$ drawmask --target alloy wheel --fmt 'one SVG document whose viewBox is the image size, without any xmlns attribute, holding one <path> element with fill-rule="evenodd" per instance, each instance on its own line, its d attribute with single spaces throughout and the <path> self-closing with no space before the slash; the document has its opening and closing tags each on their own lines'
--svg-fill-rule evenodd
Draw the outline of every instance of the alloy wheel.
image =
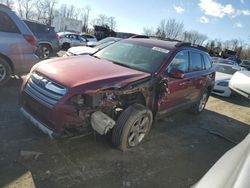
<svg viewBox="0 0 250 188">
<path fill-rule="evenodd" d="M 150 120 L 149 118 L 146 114 L 136 120 L 132 126 L 128 135 L 128 145 L 131 147 L 133 147 L 139 144 L 143 139 L 147 133 L 148 130 L 150 125 Z"/>
<path fill-rule="evenodd" d="M 202 96 L 199 104 L 199 112 L 200 112 L 205 108 L 207 100 L 207 97 L 208 95 L 206 91 Z"/>
<path fill-rule="evenodd" d="M 0 82 L 5 79 L 6 75 L 6 69 L 4 65 L 0 64 Z"/>
</svg>

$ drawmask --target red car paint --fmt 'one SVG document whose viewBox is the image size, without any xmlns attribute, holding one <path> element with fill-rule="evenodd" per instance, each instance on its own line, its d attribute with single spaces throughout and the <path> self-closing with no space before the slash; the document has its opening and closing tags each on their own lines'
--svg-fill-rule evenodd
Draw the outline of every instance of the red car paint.
<svg viewBox="0 0 250 188">
<path fill-rule="evenodd" d="M 88 119 L 95 110 L 102 110 L 110 116 L 114 116 L 110 113 L 115 106 L 123 108 L 132 103 L 133 94 L 140 95 L 146 102 L 140 101 L 152 110 L 156 117 L 172 112 L 196 103 L 200 98 L 201 94 L 206 90 L 211 90 L 214 83 L 215 74 L 212 68 L 196 72 L 186 73 L 183 79 L 173 78 L 166 74 L 165 70 L 178 52 L 182 50 L 187 50 L 196 51 L 200 53 L 206 53 L 190 47 L 183 47 L 179 48 L 175 47 L 175 43 L 165 41 L 146 39 L 128 39 L 128 41 L 145 45 L 150 45 L 169 50 L 170 52 L 167 58 L 160 68 L 156 71 L 154 75 L 114 64 L 106 60 L 100 59 L 90 56 L 85 56 L 65 58 L 59 58 L 45 61 L 33 68 L 32 72 L 35 72 L 42 76 L 67 88 L 67 92 L 56 104 L 52 106 L 45 104 L 28 94 L 25 90 L 30 78 L 29 77 L 25 80 L 21 89 L 20 105 L 27 111 L 38 121 L 48 128 L 56 132 L 62 132 L 68 127 L 73 128 L 84 127 L 88 127 Z M 100 94 L 107 92 L 113 93 L 118 96 L 116 99 L 100 98 L 96 106 L 85 106 L 80 108 L 67 102 L 74 96 L 84 94 L 89 94 L 93 100 Z"/>
</svg>

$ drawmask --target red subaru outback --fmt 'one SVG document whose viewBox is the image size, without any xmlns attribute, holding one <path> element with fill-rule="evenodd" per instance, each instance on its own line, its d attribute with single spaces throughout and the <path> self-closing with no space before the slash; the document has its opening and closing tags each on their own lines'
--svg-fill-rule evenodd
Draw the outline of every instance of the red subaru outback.
<svg viewBox="0 0 250 188">
<path fill-rule="evenodd" d="M 149 133 L 153 120 L 170 113 L 189 108 L 196 114 L 202 112 L 205 106 L 214 84 L 215 73 L 212 67 L 210 58 L 203 48 L 192 45 L 188 43 L 180 43 L 149 39 L 126 39 L 118 42 L 105 48 L 91 56 L 83 56 L 64 58 L 60 58 L 44 61 L 34 66 L 24 82 L 21 91 L 21 110 L 25 116 L 44 132 L 50 136 L 55 138 L 73 136 L 77 134 L 82 134 L 90 131 L 94 131 L 102 135 L 112 132 L 112 140 L 113 144 L 123 150 L 138 145 L 145 137 Z"/>
</svg>

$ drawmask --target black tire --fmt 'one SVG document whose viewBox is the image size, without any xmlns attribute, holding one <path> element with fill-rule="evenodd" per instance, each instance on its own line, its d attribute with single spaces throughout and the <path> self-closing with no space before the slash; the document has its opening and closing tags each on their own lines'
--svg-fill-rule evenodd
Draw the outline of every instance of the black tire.
<svg viewBox="0 0 250 188">
<path fill-rule="evenodd" d="M 41 44 L 40 46 L 39 44 L 38 50 L 38 54 L 37 52 L 38 57 L 42 60 L 47 59 L 51 56 L 52 52 L 52 50 L 50 46 L 45 44 Z"/>
<path fill-rule="evenodd" d="M 70 44 L 68 43 L 63 43 L 62 48 L 64 50 L 68 50 L 70 48 Z"/>
<path fill-rule="evenodd" d="M 114 128 L 112 134 L 112 143 L 121 150 L 124 151 L 141 143 L 146 136 L 149 132 L 152 125 L 153 120 L 153 116 L 151 110 L 148 109 L 144 106 L 139 104 L 135 104 L 131 106 L 130 106 L 124 111 L 122 113 L 118 118 L 117 123 Z M 136 126 L 137 122 L 139 125 Z M 130 141 L 128 139 L 132 138 Z M 136 131 L 132 131 L 135 130 L 136 128 Z M 145 123 L 145 128 L 144 126 Z M 137 132 L 136 134 L 134 133 Z"/>
<path fill-rule="evenodd" d="M 199 114 L 204 110 L 209 97 L 209 93 L 208 90 L 205 90 L 201 96 L 199 102 L 196 104 L 191 108 L 191 112 L 194 114 L 198 114 L 197 115 Z"/>
<path fill-rule="evenodd" d="M 7 83 L 9 80 L 12 73 L 12 71 L 10 66 L 6 60 L 0 57 L 0 86 L 1 86 Z"/>
</svg>

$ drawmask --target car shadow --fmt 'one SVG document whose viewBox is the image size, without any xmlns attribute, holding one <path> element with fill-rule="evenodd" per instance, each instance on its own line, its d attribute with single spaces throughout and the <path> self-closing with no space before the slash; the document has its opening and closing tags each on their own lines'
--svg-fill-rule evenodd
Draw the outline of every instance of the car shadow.
<svg viewBox="0 0 250 188">
<path fill-rule="evenodd" d="M 12 182 L 18 177 L 22 176 L 26 171 L 30 170 L 36 187 L 58 187 L 66 185 L 77 187 L 81 186 L 92 187 L 99 185 L 103 187 L 122 187 L 125 181 L 129 181 L 132 187 L 152 187 L 156 185 L 163 187 L 187 187 L 196 183 L 215 162 L 227 151 L 235 145 L 225 137 L 239 143 L 250 132 L 250 125 L 224 115 L 209 110 L 205 110 L 201 115 L 195 116 L 185 112 L 177 113 L 173 116 L 155 122 L 153 127 L 145 142 L 136 147 L 125 152 L 122 152 L 112 146 L 110 141 L 103 136 L 93 135 L 77 139 L 71 140 L 54 141 L 41 134 L 34 137 L 32 132 L 29 133 L 33 141 L 22 143 L 17 142 L 13 145 L 9 145 L 9 153 L 0 162 L 0 171 L 12 166 L 6 173 L 2 172 L 0 174 L 4 181 L 1 181 L 0 187 Z M 38 151 L 44 153 L 36 160 L 23 161 L 19 159 L 19 149 Z M 12 132 L 13 136 L 4 138 L 5 144 L 14 142 L 16 133 Z M 21 127 L 25 133 L 23 136 L 27 139 L 27 126 Z M 9 159 L 13 159 L 17 158 L 15 163 Z M 225 138 L 218 136 L 220 134 L 224 135 Z"/>
<path fill-rule="evenodd" d="M 231 93 L 233 94 L 229 97 L 223 97 L 213 94 L 211 95 L 215 98 L 225 101 L 229 103 L 235 104 L 240 106 L 249 107 L 250 107 L 250 100 L 247 99 L 240 95 L 236 93 Z"/>
</svg>

